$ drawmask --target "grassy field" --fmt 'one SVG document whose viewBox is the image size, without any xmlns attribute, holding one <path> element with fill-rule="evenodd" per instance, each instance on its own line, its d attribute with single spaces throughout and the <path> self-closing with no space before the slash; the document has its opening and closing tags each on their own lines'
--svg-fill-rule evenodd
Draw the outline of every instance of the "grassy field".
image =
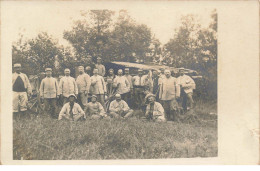
<svg viewBox="0 0 260 171">
<path fill-rule="evenodd" d="M 216 104 L 209 104 L 205 105 L 198 103 L 195 110 L 196 116 L 187 115 L 183 116 L 178 122 L 159 123 L 143 121 L 136 118 L 131 118 L 127 120 L 103 119 L 105 120 L 89 120 L 76 122 L 60 121 L 44 117 L 40 117 L 28 119 L 14 120 L 13 127 L 14 125 L 13 155 L 15 160 L 80 160 L 103 159 L 148 159 L 171 158 L 211 157 L 217 156 L 218 147 L 217 146 L 217 115 L 210 115 L 210 111 L 216 112 Z"/>
</svg>

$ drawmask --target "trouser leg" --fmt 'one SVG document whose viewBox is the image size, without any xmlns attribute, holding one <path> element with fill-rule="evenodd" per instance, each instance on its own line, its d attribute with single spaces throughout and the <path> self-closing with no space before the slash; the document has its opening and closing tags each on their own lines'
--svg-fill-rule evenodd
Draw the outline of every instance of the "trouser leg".
<svg viewBox="0 0 260 171">
<path fill-rule="evenodd" d="M 168 112 L 166 102 L 162 100 L 160 100 L 160 102 L 162 105 L 164 109 L 165 120 L 166 119 L 167 121 L 167 114 Z"/>
<path fill-rule="evenodd" d="M 51 100 L 50 98 L 50 112 L 52 117 L 57 118 L 57 102 L 56 98 L 52 98 Z"/>
<path fill-rule="evenodd" d="M 20 105 L 19 103 L 20 109 L 20 111 L 27 111 L 28 97 L 26 92 L 19 92 L 19 99 Z"/>
<path fill-rule="evenodd" d="M 100 94 L 96 95 L 97 97 L 97 101 L 101 103 L 101 104 L 104 108 L 105 112 L 106 110 L 105 102 L 104 95 L 105 94 Z"/>
<path fill-rule="evenodd" d="M 88 102 L 88 95 L 87 95 L 84 93 L 80 93 L 79 96 L 80 94 L 80 100 L 81 106 L 84 110 L 85 109 Z"/>
<path fill-rule="evenodd" d="M 187 99 L 188 99 L 191 110 L 194 106 L 194 102 L 192 97 L 192 93 L 188 93 L 187 95 Z"/>
<path fill-rule="evenodd" d="M 133 93 L 129 92 L 127 94 L 127 102 L 130 108 L 134 107 L 133 106 L 132 101 L 132 94 Z"/>
<path fill-rule="evenodd" d="M 74 117 L 74 121 L 77 121 L 83 117 L 83 115 L 79 114 L 75 116 Z"/>
<path fill-rule="evenodd" d="M 44 112 L 46 116 L 50 115 L 50 99 L 46 98 L 44 98 Z"/>
<path fill-rule="evenodd" d="M 13 92 L 13 105 L 12 103 L 13 107 L 13 112 L 17 114 L 16 117 L 18 115 L 19 109 L 19 93 L 17 92 Z"/>
<path fill-rule="evenodd" d="M 121 116 L 115 112 L 110 112 L 110 115 L 115 118 L 119 118 Z"/>
<path fill-rule="evenodd" d="M 124 118 L 128 118 L 133 116 L 133 110 L 131 108 L 128 112 L 127 110 L 126 116 L 125 114 Z"/>
<path fill-rule="evenodd" d="M 91 119 L 101 119 L 101 116 L 99 115 L 93 115 L 92 114 Z"/>
<path fill-rule="evenodd" d="M 187 110 L 187 95 L 184 91 L 182 94 L 182 107 L 185 113 Z"/>
<path fill-rule="evenodd" d="M 169 116 L 171 111 L 170 110 L 170 106 L 168 101 L 164 100 L 162 100 L 162 104 L 165 112 L 165 118 L 166 120 L 170 120 L 170 117 Z"/>
</svg>

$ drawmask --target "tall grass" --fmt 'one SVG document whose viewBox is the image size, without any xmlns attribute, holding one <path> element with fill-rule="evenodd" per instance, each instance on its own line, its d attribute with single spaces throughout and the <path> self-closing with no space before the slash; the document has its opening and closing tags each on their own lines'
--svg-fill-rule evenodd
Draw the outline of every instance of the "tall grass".
<svg viewBox="0 0 260 171">
<path fill-rule="evenodd" d="M 61 121 L 56 120 L 46 117 L 41 117 L 26 119 L 14 120 L 13 127 L 14 125 L 13 155 L 14 159 L 18 160 L 22 159 L 27 160 L 81 160 L 104 159 L 148 159 L 171 158 L 209 157 L 217 156 L 217 116 L 204 117 L 209 114 L 199 112 L 197 108 L 198 115 L 189 122 L 182 121 L 176 122 L 159 123 L 143 121 L 136 118 L 131 118 L 127 120 L 104 119 L 102 120 L 89 120 L 77 122 Z"/>
</svg>

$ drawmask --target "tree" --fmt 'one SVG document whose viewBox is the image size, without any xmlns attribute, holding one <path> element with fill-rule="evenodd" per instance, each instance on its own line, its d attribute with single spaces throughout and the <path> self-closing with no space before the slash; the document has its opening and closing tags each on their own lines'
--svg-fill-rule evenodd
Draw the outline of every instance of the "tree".
<svg viewBox="0 0 260 171">
<path fill-rule="evenodd" d="M 121 60 L 122 61 L 135 62 L 136 60 L 136 56 L 139 57 L 139 60 L 144 60 L 145 54 L 149 51 L 149 47 L 151 43 L 151 31 L 147 26 L 142 24 L 140 25 L 135 23 L 135 21 L 128 15 L 127 11 L 123 10 L 121 10 L 117 22 L 116 21 L 115 27 L 111 34 L 111 48 L 115 51 L 111 52 L 113 53 L 113 59 Z"/>
<path fill-rule="evenodd" d="M 181 26 L 176 31 L 174 37 L 163 47 L 165 48 L 164 57 L 165 62 L 169 63 L 175 67 L 184 67 L 197 70 L 201 74 L 205 80 L 206 88 L 202 91 L 208 91 L 206 96 L 214 98 L 217 97 L 217 15 L 216 10 L 213 10 L 211 16 L 212 21 L 207 28 L 201 28 L 201 26 L 197 20 L 195 16 L 191 15 L 183 16 L 181 20 Z"/>
<path fill-rule="evenodd" d="M 44 71 L 45 67 L 50 67 L 54 69 L 55 73 L 58 68 L 55 67 L 56 61 L 63 58 L 61 48 L 55 40 L 45 32 L 41 32 L 43 33 L 38 34 L 36 38 L 28 40 L 23 43 L 21 37 L 17 42 L 13 43 L 12 50 L 12 55 L 13 63 L 19 62 L 22 63 L 25 72 L 29 74 L 39 74 L 37 73 Z"/>
<path fill-rule="evenodd" d="M 197 20 L 195 16 L 190 14 L 191 15 L 183 16 L 181 19 L 181 24 L 180 28 L 176 31 L 176 33 L 173 39 L 170 39 L 170 40 L 165 46 L 166 51 L 170 53 L 169 59 L 170 58 L 172 58 L 172 62 L 171 64 L 176 67 L 184 67 L 191 68 L 193 63 L 195 62 L 196 64 L 196 58 L 199 54 L 199 48 L 197 40 L 198 36 L 198 33 L 201 28 L 201 27 Z M 166 58 L 165 60 L 170 60 Z"/>
<path fill-rule="evenodd" d="M 85 19 L 77 21 L 72 29 L 64 32 L 64 38 L 70 42 L 75 49 L 75 53 L 77 60 L 84 62 L 84 59 L 88 54 L 92 56 L 95 62 L 96 57 L 100 55 L 104 61 L 118 60 L 123 61 L 130 61 L 135 62 L 136 60 L 135 54 L 140 57 L 144 57 L 146 52 L 149 51 L 149 47 L 151 42 L 151 31 L 146 25 L 136 24 L 134 20 L 128 15 L 127 11 L 123 10 L 119 11 L 119 16 L 115 22 L 115 25 L 112 18 L 115 13 L 114 11 L 104 10 L 90 10 L 92 11 L 82 12 L 82 15 Z"/>
<path fill-rule="evenodd" d="M 111 18 L 114 14 L 114 12 L 109 10 L 92 10 L 88 12 L 82 12 L 81 15 L 86 18 L 89 17 L 88 21 L 85 19 L 77 21 L 75 23 L 74 27 L 69 31 L 65 31 L 64 34 L 64 38 L 70 42 L 75 49 L 76 55 L 75 53 L 77 60 L 78 60 L 83 62 L 87 55 L 91 55 L 95 61 L 96 57 L 100 55 L 106 59 L 107 55 L 107 51 L 109 51 L 108 47 L 110 31 L 110 24 L 112 20 Z"/>
</svg>

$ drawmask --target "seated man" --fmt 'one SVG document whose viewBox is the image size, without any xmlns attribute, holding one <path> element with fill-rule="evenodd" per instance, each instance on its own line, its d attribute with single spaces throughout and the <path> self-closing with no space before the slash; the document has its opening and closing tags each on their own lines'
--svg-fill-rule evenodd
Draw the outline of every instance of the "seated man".
<svg viewBox="0 0 260 171">
<path fill-rule="evenodd" d="M 104 117 L 107 117 L 106 113 L 102 105 L 98 102 L 97 101 L 97 97 L 96 95 L 92 95 L 91 99 L 91 103 L 90 101 L 86 106 L 85 112 L 87 117 L 89 116 L 90 118 L 95 119 L 100 119 Z"/>
<path fill-rule="evenodd" d="M 58 118 L 59 120 L 64 119 L 74 121 L 76 121 L 83 117 L 85 117 L 85 113 L 84 112 L 78 103 L 75 102 L 76 96 L 74 94 L 70 94 L 68 98 L 69 98 L 69 102 L 65 103 L 61 110 L 59 114 L 59 118 Z"/>
<path fill-rule="evenodd" d="M 146 96 L 146 100 L 148 100 L 148 104 L 146 108 L 146 112 L 145 115 L 146 119 L 151 120 L 158 122 L 162 122 L 166 121 L 165 116 L 164 109 L 160 103 L 155 101 L 156 96 L 152 94 L 149 94 Z"/>
<path fill-rule="evenodd" d="M 133 110 L 129 108 L 128 104 L 123 100 L 122 101 L 121 96 L 120 94 L 116 94 L 115 97 L 116 99 L 112 101 L 110 105 L 109 110 L 111 116 L 117 118 L 128 118 L 132 116 L 133 114 Z"/>
</svg>

